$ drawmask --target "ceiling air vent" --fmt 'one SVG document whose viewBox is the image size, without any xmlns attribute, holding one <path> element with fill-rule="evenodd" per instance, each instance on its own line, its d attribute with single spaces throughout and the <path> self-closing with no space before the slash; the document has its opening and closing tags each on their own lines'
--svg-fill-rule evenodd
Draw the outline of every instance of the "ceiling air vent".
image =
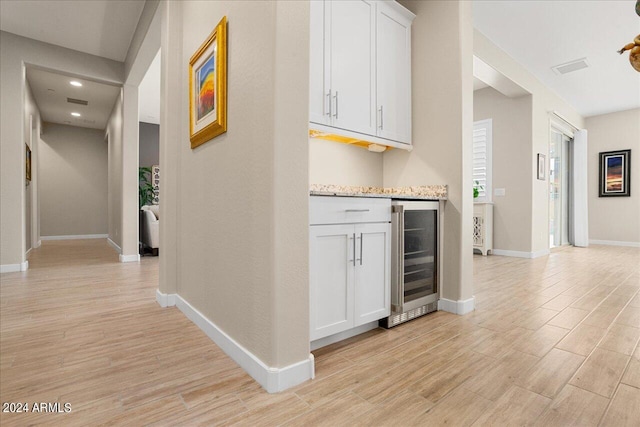
<svg viewBox="0 0 640 427">
<path fill-rule="evenodd" d="M 580 59 L 574 60 L 569 62 L 551 67 L 553 71 L 557 74 L 562 75 L 582 69 L 587 68 L 589 65 L 585 57 Z"/>
<path fill-rule="evenodd" d="M 71 98 L 67 98 L 67 102 L 69 103 L 83 105 L 88 105 L 88 101 L 84 100 L 77 99 Z"/>
</svg>

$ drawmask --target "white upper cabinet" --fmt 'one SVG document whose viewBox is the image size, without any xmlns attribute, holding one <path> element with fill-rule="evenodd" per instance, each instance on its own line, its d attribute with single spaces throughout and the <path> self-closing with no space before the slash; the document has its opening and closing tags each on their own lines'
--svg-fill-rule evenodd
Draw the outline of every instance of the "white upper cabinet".
<svg viewBox="0 0 640 427">
<path fill-rule="evenodd" d="M 310 42 L 310 128 L 353 138 L 361 138 L 366 141 L 404 148 L 411 147 L 411 25 L 414 15 L 396 2 L 386 1 L 339 0 L 311 1 Z"/>
<path fill-rule="evenodd" d="M 325 51 L 324 46 L 324 11 L 325 5 L 323 1 L 311 1 L 310 4 L 310 100 L 310 122 L 318 124 L 324 124 L 328 126 L 330 114 L 329 108 L 330 94 L 329 74 L 324 72 L 324 66 L 325 60 L 324 55 Z"/>
<path fill-rule="evenodd" d="M 324 69 L 329 69 L 331 103 L 330 108 L 332 126 L 366 134 L 375 134 L 375 44 L 375 4 L 370 1 L 339 1 L 325 2 L 325 35 L 329 40 L 328 58 L 329 66 Z"/>
<path fill-rule="evenodd" d="M 379 2 L 377 6 L 376 24 L 377 42 L 376 56 L 377 72 L 377 82 L 378 136 L 411 145 L 411 18 L 400 10 L 385 2 Z"/>
</svg>

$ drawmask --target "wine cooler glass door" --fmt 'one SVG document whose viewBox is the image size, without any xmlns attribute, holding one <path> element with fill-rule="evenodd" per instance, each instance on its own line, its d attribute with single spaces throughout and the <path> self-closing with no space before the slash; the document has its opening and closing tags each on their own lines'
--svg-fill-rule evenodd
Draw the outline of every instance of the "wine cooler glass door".
<svg viewBox="0 0 640 427">
<path fill-rule="evenodd" d="M 405 206 L 404 215 L 404 278 L 404 305 L 431 295 L 437 298 L 437 214 L 437 210 L 428 209 L 420 210 L 408 210 Z"/>
</svg>

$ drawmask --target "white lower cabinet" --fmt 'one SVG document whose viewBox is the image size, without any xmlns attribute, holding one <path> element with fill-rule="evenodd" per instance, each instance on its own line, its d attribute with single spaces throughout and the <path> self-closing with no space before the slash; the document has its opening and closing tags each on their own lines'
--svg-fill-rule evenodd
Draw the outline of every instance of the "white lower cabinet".
<svg viewBox="0 0 640 427">
<path fill-rule="evenodd" d="M 359 223 L 316 225 L 310 225 L 310 340 L 314 341 L 388 316 L 390 312 L 390 230 L 391 226 L 388 221 L 378 223 Z M 360 207 L 360 211 L 367 209 Z"/>
<path fill-rule="evenodd" d="M 360 252 L 356 259 L 354 279 L 355 283 L 355 299 L 354 327 L 389 316 L 390 310 L 390 223 L 385 224 L 361 224 L 355 226 L 356 244 L 356 250 Z"/>
<path fill-rule="evenodd" d="M 353 327 L 354 319 L 354 279 L 355 269 L 352 263 L 354 225 L 322 225 L 310 227 L 310 339 L 313 340 L 334 334 Z"/>
</svg>

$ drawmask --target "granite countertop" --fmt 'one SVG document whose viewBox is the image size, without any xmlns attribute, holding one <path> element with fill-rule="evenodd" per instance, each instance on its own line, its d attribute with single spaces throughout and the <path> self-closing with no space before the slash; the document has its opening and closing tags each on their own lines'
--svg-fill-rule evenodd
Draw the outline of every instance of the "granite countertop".
<svg viewBox="0 0 640 427">
<path fill-rule="evenodd" d="M 403 187 L 390 187 L 386 188 L 380 187 L 352 186 L 313 184 L 310 187 L 310 195 L 322 195 L 339 196 L 362 197 L 397 198 L 407 199 L 430 200 L 447 200 L 447 185 L 431 185 Z"/>
</svg>

